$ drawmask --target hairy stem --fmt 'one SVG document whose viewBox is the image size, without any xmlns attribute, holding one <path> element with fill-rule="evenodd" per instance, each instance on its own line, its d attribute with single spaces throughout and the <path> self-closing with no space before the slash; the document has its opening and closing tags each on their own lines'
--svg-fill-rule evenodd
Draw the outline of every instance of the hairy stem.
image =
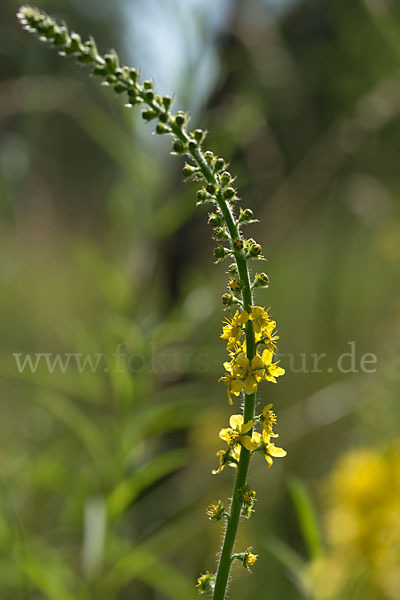
<svg viewBox="0 0 400 600">
<path fill-rule="evenodd" d="M 246 484 L 251 454 L 248 450 L 242 447 L 233 490 L 232 501 L 216 577 L 213 600 L 224 600 L 226 593 L 232 561 L 232 556 L 234 549 L 241 513 L 243 502 L 242 498 L 243 490 Z M 235 260 L 238 268 L 242 292 L 243 305 L 245 310 L 250 312 L 253 301 L 247 262 L 240 252 L 234 252 Z M 237 223 L 229 205 L 219 192 L 217 196 L 217 201 L 226 222 L 231 239 L 233 249 L 234 243 L 240 236 Z M 211 183 L 215 183 L 215 177 L 199 149 L 190 154 L 194 161 L 199 167 L 206 178 Z M 250 361 L 254 357 L 256 349 L 254 331 L 252 322 L 248 321 L 246 325 L 246 336 L 247 356 Z M 255 394 L 245 395 L 243 413 L 245 423 L 254 418 L 255 410 Z M 173 132 L 183 141 L 187 141 L 184 133 L 177 130 Z"/>
</svg>

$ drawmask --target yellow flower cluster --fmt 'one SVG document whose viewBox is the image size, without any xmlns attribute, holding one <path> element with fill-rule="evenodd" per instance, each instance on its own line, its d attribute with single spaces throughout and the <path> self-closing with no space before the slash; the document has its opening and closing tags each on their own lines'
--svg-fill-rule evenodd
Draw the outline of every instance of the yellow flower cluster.
<svg viewBox="0 0 400 600">
<path fill-rule="evenodd" d="M 263 455 L 269 467 L 273 465 L 273 458 L 283 457 L 287 454 L 285 450 L 276 446 L 270 439 L 278 437 L 272 428 L 276 423 L 276 416 L 271 409 L 273 405 L 269 404 L 264 408 L 262 414 L 256 419 L 263 424 L 262 433 L 253 431 L 254 423 L 253 419 L 244 424 L 244 419 L 242 415 L 231 415 L 229 423 L 230 427 L 221 429 L 218 436 L 227 443 L 227 449 L 218 451 L 217 455 L 219 458 L 219 465 L 217 469 L 212 471 L 214 475 L 220 472 L 228 465 L 235 467 L 239 461 L 242 446 L 252 452 L 256 451 Z"/>
<path fill-rule="evenodd" d="M 286 373 L 273 359 L 276 342 L 279 338 L 275 330 L 276 322 L 270 319 L 268 312 L 263 307 L 253 306 L 250 314 L 245 311 L 236 311 L 233 317 L 225 321 L 221 338 L 227 340 L 227 347 L 231 360 L 224 363 L 224 368 L 228 373 L 219 379 L 227 386 L 228 403 L 233 404 L 232 395 L 239 396 L 243 390 L 246 395 L 256 393 L 259 382 L 266 381 L 276 383 L 276 378 Z M 262 354 L 257 353 L 250 361 L 246 354 L 246 342 L 241 340 L 244 327 L 248 321 L 252 321 L 255 335 L 256 347 L 265 346 Z"/>
<path fill-rule="evenodd" d="M 357 597 L 367 600 L 398 600 L 400 587 L 400 514 L 399 510 L 400 490 L 400 440 L 394 440 L 391 446 L 383 450 L 376 450 L 371 447 L 354 450 L 343 455 L 326 482 L 325 487 L 327 507 L 324 517 L 326 544 L 325 552 L 312 563 L 309 573 L 314 597 L 323 600 L 333 600 L 337 598 L 353 597 L 353 590 L 357 589 Z"/>
</svg>

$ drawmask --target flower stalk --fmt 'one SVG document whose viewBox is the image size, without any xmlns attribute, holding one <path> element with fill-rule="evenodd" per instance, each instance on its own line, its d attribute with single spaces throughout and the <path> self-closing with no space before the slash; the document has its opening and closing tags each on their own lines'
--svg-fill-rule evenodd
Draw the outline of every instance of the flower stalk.
<svg viewBox="0 0 400 600">
<path fill-rule="evenodd" d="M 171 114 L 172 99 L 168 96 L 160 96 L 154 90 L 152 81 L 139 82 L 139 74 L 136 69 L 120 65 L 117 54 L 113 51 L 101 56 L 92 37 L 83 42 L 78 34 L 69 32 L 65 25 L 60 25 L 45 13 L 29 6 L 23 6 L 17 14 L 24 29 L 39 35 L 40 39 L 51 44 L 64 56 L 72 55 L 77 62 L 89 66 L 93 75 L 99 77 L 104 85 L 112 86 L 116 93 L 125 95 L 127 107 L 142 105 L 142 116 L 146 122 L 156 120 L 155 132 L 159 135 L 170 134 L 172 138 L 172 150 L 174 154 L 187 156 L 189 160 L 182 169 L 185 177 L 201 184 L 201 188 L 197 193 L 198 204 L 211 203 L 215 210 L 209 214 L 209 222 L 218 245 L 214 252 L 217 263 L 229 257 L 234 260 L 229 269 L 230 278 L 228 288 L 222 299 L 226 309 L 236 309 L 235 314 L 225 322 L 221 337 L 227 341 L 227 347 L 231 360 L 223 365 L 228 373 L 219 379 L 226 384 L 229 403 L 233 404 L 232 396 L 243 396 L 243 409 L 241 415 L 232 415 L 229 428 L 221 429 L 219 436 L 227 445 L 227 449 L 218 451 L 219 467 L 212 473 L 220 473 L 227 465 L 237 468 L 230 510 L 226 511 L 221 500 L 207 508 L 207 516 L 212 520 L 226 519 L 226 529 L 216 574 L 208 573 L 200 576 L 197 582 L 198 592 L 212 595 L 213 600 L 224 600 L 232 564 L 236 558 L 248 570 L 258 558 L 249 549 L 242 553 L 235 553 L 235 543 L 241 516 L 249 518 L 254 511 L 255 493 L 247 483 L 250 460 L 255 451 L 262 454 L 270 467 L 273 462 L 272 457 L 283 457 L 287 453 L 270 441 L 278 435 L 272 430 L 277 418 L 271 409 L 272 405 L 267 405 L 260 415 L 256 416 L 256 394 L 258 386 L 262 381 L 276 382 L 276 377 L 283 375 L 284 370 L 272 362 L 277 340 L 276 325 L 264 308 L 254 305 L 253 292 L 258 287 L 268 287 L 269 279 L 265 273 L 256 273 L 252 281 L 249 269 L 249 260 L 262 258 L 262 247 L 251 238 L 246 239 L 242 231 L 243 227 L 254 222 L 252 210 L 235 208 L 238 198 L 234 180 L 224 160 L 202 147 L 207 133 L 200 129 L 188 130 L 188 116 L 181 111 Z M 262 427 L 262 433 L 256 432 L 256 426 Z M 263 347 L 261 355 L 258 350 Z"/>
</svg>

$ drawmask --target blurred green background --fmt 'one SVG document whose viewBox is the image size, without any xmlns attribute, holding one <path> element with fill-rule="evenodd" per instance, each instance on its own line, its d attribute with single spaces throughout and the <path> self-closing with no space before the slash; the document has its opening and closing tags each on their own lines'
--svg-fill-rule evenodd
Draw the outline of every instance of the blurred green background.
<svg viewBox="0 0 400 600">
<path fill-rule="evenodd" d="M 214 569 L 222 528 L 206 520 L 204 512 L 209 501 L 230 496 L 232 470 L 211 476 L 220 444 L 217 435 L 230 415 L 224 387 L 218 382 L 226 352 L 219 338 L 226 265 L 214 265 L 206 211 L 195 207 L 195 189 L 182 183 L 181 161 L 169 155 L 169 141 L 152 136 L 150 127 L 78 67 L 19 29 L 15 16 L 18 2 L 2 0 L 0 11 L 0 181 L 1 200 L 0 335 L 0 596 L 2 600 L 127 600 L 195 599 L 194 583 L 199 573 Z M 114 46 L 124 62 L 140 67 L 144 77 L 154 77 L 158 91 L 176 95 L 176 106 L 192 112 L 192 123 L 209 129 L 208 146 L 231 162 L 243 200 L 261 220 L 248 232 L 263 244 L 272 287 L 258 294 L 258 303 L 269 306 L 279 325 L 281 361 L 288 373 L 278 384 L 262 388 L 262 402 L 273 402 L 279 418 L 280 443 L 289 453 L 269 471 L 260 456 L 253 460 L 250 481 L 259 496 L 255 515 L 241 526 L 238 550 L 251 546 L 261 556 L 251 575 L 234 565 L 231 598 L 398 600 L 400 585 L 400 458 L 399 423 L 400 235 L 400 6 L 391 0 L 219 0 L 86 0 L 41 0 L 37 5 L 85 35 L 93 34 L 103 52 Z M 68 353 L 91 357 L 98 365 L 80 367 L 72 357 L 66 370 L 40 359 L 37 369 L 19 369 L 17 360 L 40 353 L 64 359 Z M 315 369 L 312 355 L 325 353 Z"/>
</svg>

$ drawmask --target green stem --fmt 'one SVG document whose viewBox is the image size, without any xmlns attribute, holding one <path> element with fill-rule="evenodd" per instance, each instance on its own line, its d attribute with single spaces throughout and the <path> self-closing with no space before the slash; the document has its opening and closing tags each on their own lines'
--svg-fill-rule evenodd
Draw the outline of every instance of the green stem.
<svg viewBox="0 0 400 600">
<path fill-rule="evenodd" d="M 232 556 L 234 549 L 240 518 L 243 501 L 242 497 L 244 488 L 246 484 L 251 453 L 242 446 L 240 458 L 233 490 L 231 507 L 218 567 L 213 597 L 213 600 L 224 600 L 226 592 L 232 561 Z M 247 264 L 245 262 L 243 271 L 240 262 L 236 258 L 241 279 L 244 305 L 246 310 L 251 304 L 252 300 Z M 244 406 L 244 423 L 254 418 L 255 408 L 255 394 L 245 395 Z M 255 353 L 255 343 L 253 326 L 250 320 L 246 327 L 247 355 L 250 361 Z"/>
</svg>

